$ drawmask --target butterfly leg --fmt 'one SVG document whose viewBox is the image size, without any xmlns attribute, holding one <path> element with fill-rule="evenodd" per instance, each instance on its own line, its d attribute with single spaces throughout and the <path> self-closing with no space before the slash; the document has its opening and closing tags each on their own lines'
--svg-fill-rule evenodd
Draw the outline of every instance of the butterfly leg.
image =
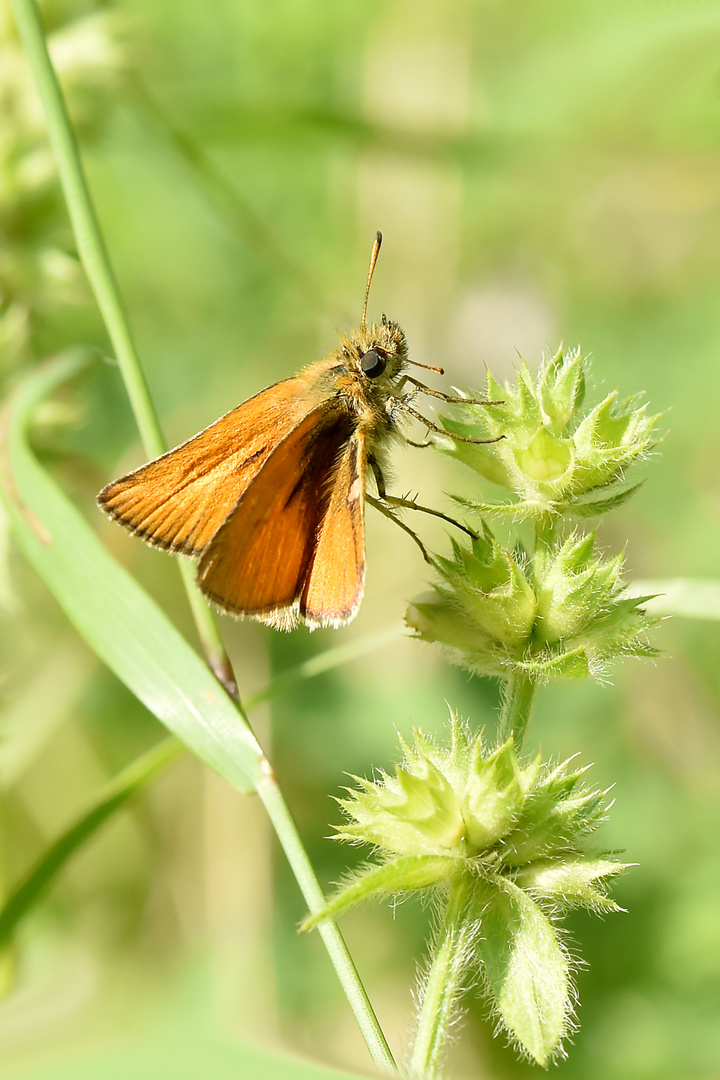
<svg viewBox="0 0 720 1080">
<path fill-rule="evenodd" d="M 396 424 L 396 414 L 406 413 L 422 423 L 429 431 L 433 431 L 460 442 L 477 445 L 497 442 L 504 439 L 505 435 L 487 439 L 475 439 L 448 431 L 428 419 L 412 407 L 411 403 L 422 390 L 416 387 L 401 397 L 389 397 L 386 404 L 386 409 L 391 427 Z M 465 404 L 474 404 L 475 402 L 464 399 L 457 399 Z M 437 396 L 442 397 L 446 400 L 453 400 L 438 393 L 432 392 Z M 406 376 L 406 381 L 416 382 L 414 380 L 410 380 Z M 489 402 L 477 402 L 485 405 Z"/>
<path fill-rule="evenodd" d="M 386 489 L 384 477 L 378 461 L 372 454 L 368 454 L 367 460 L 373 473 L 379 498 L 384 500 L 386 497 Z"/>
<path fill-rule="evenodd" d="M 384 497 L 385 501 L 392 507 L 416 510 L 440 519 L 454 526 L 473 539 L 478 539 L 478 534 L 452 517 L 441 512 L 417 503 L 414 499 L 410 499 L 394 496 L 386 495 Z"/>
<path fill-rule="evenodd" d="M 469 405 L 500 405 L 505 404 L 504 400 L 494 401 L 483 399 L 478 399 L 447 395 L 443 392 L 436 390 L 430 388 L 421 382 L 411 377 L 406 375 L 404 380 L 411 383 L 417 388 L 417 391 L 442 400 L 449 403 L 455 403 Z"/>
<path fill-rule="evenodd" d="M 379 499 L 393 507 L 400 509 L 411 509 L 423 512 L 452 524 L 475 540 L 478 535 L 473 531 L 453 518 L 439 511 L 424 506 L 411 499 L 389 495 L 386 490 L 384 478 L 378 462 L 373 456 L 369 454 L 368 461 L 375 478 Z M 398 520 L 393 515 L 393 520 Z"/>
<path fill-rule="evenodd" d="M 390 511 L 381 500 L 374 497 L 366 493 L 366 501 L 386 517 L 392 521 L 410 536 L 419 547 L 424 559 L 428 564 L 434 565 L 424 545 L 416 533 Z"/>
<path fill-rule="evenodd" d="M 475 439 L 458 434 L 444 429 L 428 419 L 410 405 L 409 401 L 413 399 L 409 393 L 397 403 L 407 413 L 423 424 L 430 430 L 434 431 L 454 440 L 470 444 L 479 445 L 498 442 L 506 438 L 504 434 L 493 438 L 483 439 Z M 415 394 L 420 391 L 414 391 Z"/>
</svg>

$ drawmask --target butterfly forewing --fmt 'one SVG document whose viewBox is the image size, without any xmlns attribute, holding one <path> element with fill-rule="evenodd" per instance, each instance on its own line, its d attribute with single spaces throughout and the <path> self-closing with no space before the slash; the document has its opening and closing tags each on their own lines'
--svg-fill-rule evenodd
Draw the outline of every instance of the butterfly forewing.
<svg viewBox="0 0 720 1080">
<path fill-rule="evenodd" d="M 204 550 L 276 447 L 327 395 L 320 387 L 317 393 L 307 377 L 300 376 L 271 386 L 228 413 L 196 436 L 141 468 L 109 484 L 97 497 L 101 505 L 112 517 L 153 545 L 188 555 L 198 555 Z"/>
<path fill-rule="evenodd" d="M 204 594 L 226 611 L 259 617 L 280 626 L 288 626 L 297 620 L 297 608 L 312 561 L 318 534 L 330 503 L 334 472 L 338 461 L 343 459 L 355 425 L 354 417 L 327 402 L 306 416 L 288 435 L 270 456 L 206 549 L 198 568 L 198 582 Z"/>
<path fill-rule="evenodd" d="M 365 441 L 362 429 L 357 429 L 342 449 L 335 464 L 327 507 L 318 528 L 316 542 L 300 601 L 300 615 L 310 627 L 339 625 L 352 619 L 357 612 L 363 593 L 365 563 L 364 546 L 364 511 L 366 454 Z"/>
</svg>

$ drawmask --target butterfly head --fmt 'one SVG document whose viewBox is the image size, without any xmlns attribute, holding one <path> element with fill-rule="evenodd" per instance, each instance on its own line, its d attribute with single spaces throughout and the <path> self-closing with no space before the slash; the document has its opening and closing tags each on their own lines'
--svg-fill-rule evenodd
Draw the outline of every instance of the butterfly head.
<svg viewBox="0 0 720 1080">
<path fill-rule="evenodd" d="M 374 382 L 393 382 L 406 366 L 408 351 L 405 335 L 399 325 L 388 320 L 383 316 L 381 324 L 363 325 L 341 340 L 343 355 L 362 378 Z"/>
</svg>

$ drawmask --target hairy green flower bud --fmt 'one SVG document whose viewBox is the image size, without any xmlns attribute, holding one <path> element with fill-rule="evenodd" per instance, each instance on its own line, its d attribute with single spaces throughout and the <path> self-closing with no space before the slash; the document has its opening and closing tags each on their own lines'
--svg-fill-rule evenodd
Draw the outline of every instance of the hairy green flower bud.
<svg viewBox="0 0 720 1080">
<path fill-rule="evenodd" d="M 521 560 L 504 550 L 487 531 L 486 537 L 474 538 L 469 549 L 453 542 L 453 559 L 438 558 L 435 563 L 444 583 L 435 587 L 435 593 L 415 600 L 408 609 L 406 621 L 423 640 L 440 642 L 452 650 L 458 663 L 466 663 L 466 657 L 472 658 L 471 668 L 489 674 L 502 674 L 513 660 L 522 658 L 530 640 L 536 618 L 537 598 Z"/>
<path fill-rule="evenodd" d="M 400 858 L 399 865 L 406 866 L 405 857 L 413 857 L 412 874 L 417 875 L 418 860 L 428 859 L 428 866 L 445 868 L 446 876 L 456 876 L 463 866 L 470 875 L 509 875 L 513 879 L 540 860 L 544 870 L 586 858 L 586 838 L 604 819 L 606 792 L 588 791 L 579 783 L 587 769 L 570 770 L 570 761 L 557 766 L 544 765 L 539 758 L 522 765 L 511 739 L 493 750 L 484 746 L 482 734 L 473 735 L 455 715 L 451 715 L 451 747 L 441 747 L 419 730 L 415 731 L 412 746 L 400 739 L 404 759 L 392 775 L 382 771 L 374 781 L 353 777 L 357 785 L 340 803 L 348 820 L 337 828 L 336 838 L 372 845 L 387 863 Z M 406 888 L 400 876 L 393 881 L 393 892 Z M 551 892 L 550 876 L 543 879 L 544 895 Z M 357 895 L 354 878 L 354 903 L 367 897 Z M 612 861 L 613 873 L 620 865 Z"/>
<path fill-rule="evenodd" d="M 594 534 L 583 536 L 574 533 L 535 565 L 502 549 L 488 531 L 486 537 L 473 540 L 469 549 L 453 542 L 453 559 L 437 558 L 435 564 L 442 580 L 433 594 L 426 594 L 409 604 L 405 620 L 421 639 L 445 646 L 452 661 L 477 673 L 506 676 L 514 671 L 532 673 L 539 679 L 574 678 L 603 674 L 607 663 L 617 655 L 653 655 L 646 635 L 656 620 L 646 615 L 641 605 L 648 597 L 624 598 L 621 577 L 622 557 L 606 561 L 594 553 Z"/>
<path fill-rule="evenodd" d="M 541 1064 L 545 1064 L 566 1032 L 570 1007 L 568 959 L 549 916 L 577 906 L 600 912 L 619 910 L 605 892 L 605 884 L 625 867 L 607 855 L 588 851 L 587 838 L 601 823 L 606 809 L 606 793 L 582 787 L 585 769 L 570 769 L 570 761 L 554 767 L 537 759 L 528 763 L 519 761 L 512 738 L 492 750 L 453 715 L 451 745 L 444 748 L 417 730 L 411 746 L 400 740 L 404 758 L 392 775 L 383 773 L 373 781 L 363 780 L 340 802 L 348 821 L 337 829 L 337 838 L 373 845 L 380 859 L 351 876 L 320 913 L 302 924 L 305 930 L 364 901 L 397 893 L 436 889 L 454 896 L 447 919 L 457 919 L 457 934 L 467 943 L 460 964 L 483 969 L 490 999 L 506 1030 Z"/>
<path fill-rule="evenodd" d="M 614 392 L 583 417 L 581 410 L 585 393 L 585 361 L 579 351 L 559 351 L 554 357 L 544 359 L 535 379 L 523 361 L 514 384 L 500 385 L 489 373 L 487 383 L 488 405 L 467 406 L 473 420 L 444 419 L 447 430 L 471 439 L 504 438 L 483 446 L 458 441 L 447 446 L 449 452 L 489 480 L 512 491 L 517 501 L 490 507 L 484 504 L 478 507 L 485 513 L 517 520 L 537 518 L 571 509 L 586 516 L 620 504 L 635 488 L 624 486 L 627 467 L 648 453 L 657 441 L 655 430 L 659 416 L 648 416 L 647 406 L 637 406 L 635 397 L 619 403 Z"/>
</svg>

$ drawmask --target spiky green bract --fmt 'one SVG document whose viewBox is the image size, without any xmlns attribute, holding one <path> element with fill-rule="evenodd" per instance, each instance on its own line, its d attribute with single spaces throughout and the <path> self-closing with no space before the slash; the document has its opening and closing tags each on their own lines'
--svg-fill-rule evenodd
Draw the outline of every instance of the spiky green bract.
<svg viewBox="0 0 720 1080">
<path fill-rule="evenodd" d="M 624 486 L 628 467 L 647 454 L 657 441 L 656 429 L 659 416 L 648 415 L 647 405 L 637 405 L 637 397 L 620 401 L 614 391 L 592 409 L 583 413 L 587 361 L 578 350 L 565 352 L 561 349 L 553 357 L 545 357 L 535 378 L 523 361 L 514 383 L 500 384 L 488 372 L 486 394 L 491 403 L 464 407 L 472 419 L 443 418 L 450 437 L 454 433 L 472 439 L 502 439 L 484 446 L 449 440 L 445 449 L 489 480 L 513 492 L 515 501 L 490 505 L 465 501 L 481 512 L 516 521 L 541 518 L 571 510 L 584 516 L 600 513 L 623 502 L 637 488 Z"/>
<path fill-rule="evenodd" d="M 340 803 L 348 820 L 336 830 L 338 839 L 373 845 L 380 860 L 359 870 L 332 897 L 325 911 L 304 923 L 305 930 L 366 900 L 393 893 L 426 892 L 463 899 L 454 907 L 457 924 L 445 929 L 474 942 L 465 959 L 469 969 L 482 969 L 486 989 L 501 1024 L 527 1055 L 544 1065 L 557 1050 L 569 1024 L 571 1008 L 569 960 L 552 919 L 567 908 L 579 906 L 596 911 L 619 910 L 605 894 L 604 884 L 625 866 L 608 855 L 589 851 L 588 839 L 604 818 L 607 793 L 588 789 L 581 781 L 586 769 L 573 768 L 570 761 L 554 766 L 537 759 L 520 762 L 512 739 L 493 749 L 452 715 L 450 746 L 442 747 L 418 729 L 410 745 L 400 740 L 404 758 L 392 774 L 381 772 L 377 780 L 361 780 Z M 458 972 L 453 973 L 458 988 L 464 983 Z"/>
<path fill-rule="evenodd" d="M 610 660 L 619 655 L 653 655 L 646 635 L 656 620 L 648 616 L 641 606 L 646 597 L 625 598 L 621 579 L 622 556 L 607 561 L 596 554 L 594 533 L 582 536 L 575 533 L 535 562 L 500 547 L 486 528 L 485 536 L 473 540 L 468 548 L 453 542 L 453 557 L 434 559 L 443 582 L 434 586 L 434 594 L 424 594 L 409 606 L 405 620 L 422 640 L 444 644 L 453 661 L 477 673 L 507 678 L 513 671 L 530 673 L 540 680 L 603 675 Z"/>
</svg>

